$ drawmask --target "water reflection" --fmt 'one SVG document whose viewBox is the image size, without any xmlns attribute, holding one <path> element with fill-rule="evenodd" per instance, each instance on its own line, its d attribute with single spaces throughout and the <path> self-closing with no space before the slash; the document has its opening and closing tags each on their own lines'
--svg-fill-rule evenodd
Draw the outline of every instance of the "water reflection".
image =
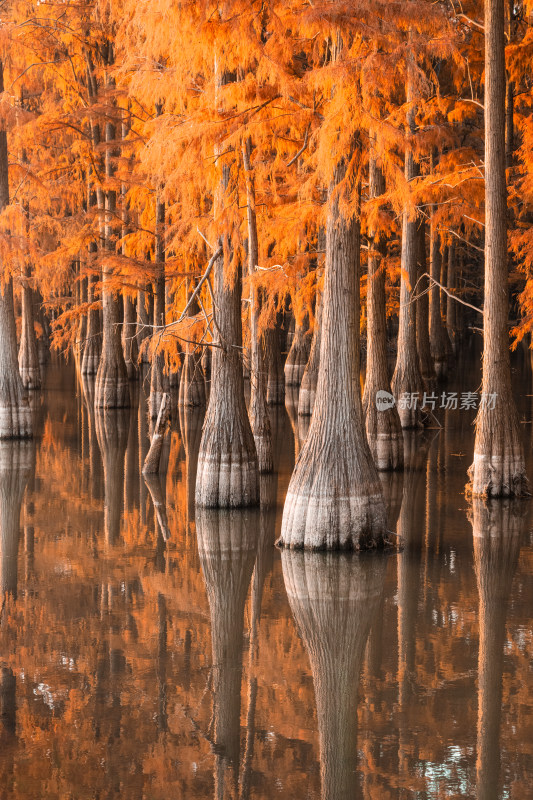
<svg viewBox="0 0 533 800">
<path fill-rule="evenodd" d="M 479 599 L 478 711 L 477 730 L 477 800 L 497 800 L 500 796 L 500 731 L 502 712 L 502 682 L 507 610 L 513 579 L 517 566 L 525 523 L 526 508 L 524 502 L 514 501 L 485 502 L 481 499 L 474 499 L 471 516 L 474 541 L 474 560 Z"/>
<path fill-rule="evenodd" d="M 130 409 L 99 409 L 95 412 L 96 426 L 96 432 L 102 458 L 104 471 L 104 534 L 106 544 L 110 546 L 117 544 L 120 538 L 120 530 L 123 505 L 124 470 L 125 453 L 128 439 Z"/>
<path fill-rule="evenodd" d="M 240 755 L 240 719 L 244 621 L 244 609 L 256 556 L 258 521 L 258 511 L 218 511 L 197 508 L 196 527 L 200 560 L 205 582 L 211 617 L 213 715 L 211 736 L 215 753 L 215 798 L 237 796 Z"/>
<path fill-rule="evenodd" d="M 309 656 L 315 691 L 320 747 L 322 800 L 345 800 L 362 796 L 357 770 L 357 704 L 359 679 L 367 638 L 383 592 L 386 562 L 383 557 L 360 557 L 343 554 L 329 554 L 283 551 L 281 557 L 285 585 L 291 609 Z"/>
<path fill-rule="evenodd" d="M 20 516 L 22 500 L 31 471 L 35 455 L 34 443 L 30 441 L 0 441 L 0 572 L 1 610 L 3 614 L 6 595 L 17 598 L 18 570 L 18 555 L 20 532 Z"/>
</svg>

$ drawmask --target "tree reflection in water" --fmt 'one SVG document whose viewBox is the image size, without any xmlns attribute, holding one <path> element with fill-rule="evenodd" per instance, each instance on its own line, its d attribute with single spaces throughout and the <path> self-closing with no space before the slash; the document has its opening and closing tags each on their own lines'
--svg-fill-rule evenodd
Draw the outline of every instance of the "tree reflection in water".
<svg viewBox="0 0 533 800">
<path fill-rule="evenodd" d="M 323 800 L 351 800 L 361 794 L 359 777 L 357 771 L 357 707 L 359 678 L 368 636 L 383 593 L 387 559 L 382 555 L 376 556 L 335 553 L 331 554 L 284 550 L 281 555 L 285 586 L 293 615 L 309 656 L 315 691 L 319 734 L 322 793 Z"/>
<path fill-rule="evenodd" d="M 473 529 L 474 561 L 479 598 L 478 710 L 477 731 L 477 800 L 497 800 L 500 796 L 500 729 L 501 725 L 504 648 L 506 640 L 506 617 L 511 588 L 519 557 L 522 535 L 525 529 L 525 502 L 504 500 L 486 502 L 479 498 L 474 498 L 470 517 Z"/>
</svg>

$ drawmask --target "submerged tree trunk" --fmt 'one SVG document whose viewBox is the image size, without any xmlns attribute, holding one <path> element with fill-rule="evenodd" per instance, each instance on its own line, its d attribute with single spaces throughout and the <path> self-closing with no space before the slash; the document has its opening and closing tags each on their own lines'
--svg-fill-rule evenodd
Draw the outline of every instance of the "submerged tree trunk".
<svg viewBox="0 0 533 800">
<path fill-rule="evenodd" d="M 271 472 L 273 468 L 272 433 L 266 402 L 265 379 L 265 370 L 262 345 L 262 339 L 259 328 L 260 299 L 257 291 L 252 282 L 250 293 L 250 350 L 251 354 L 250 371 L 251 390 L 249 408 L 249 417 L 257 452 L 259 472 L 264 473 Z M 258 243 L 257 222 L 255 204 L 255 191 L 254 176 L 251 164 L 251 141 L 249 137 L 243 147 L 243 164 L 246 177 L 247 199 L 248 245 L 248 274 L 252 280 L 258 264 Z"/>
<path fill-rule="evenodd" d="M 320 359 L 321 326 L 322 312 L 322 303 L 320 293 L 317 291 L 315 315 L 315 324 L 313 332 L 309 356 L 302 378 L 299 395 L 298 408 L 298 416 L 311 416 L 313 411 L 316 396 Z"/>
<path fill-rule="evenodd" d="M 120 315 L 118 299 L 114 296 L 111 284 L 114 269 L 105 262 L 105 253 L 102 268 L 103 337 L 102 353 L 97 375 L 95 391 L 95 403 L 97 408 L 126 408 L 130 406 L 130 397 L 127 371 L 122 348 L 120 324 L 122 320 Z M 115 249 L 114 233 L 116 206 L 116 191 L 107 188 L 105 199 L 106 206 L 104 239 L 105 250 L 112 254 Z M 114 161 L 115 153 L 110 146 L 116 135 L 115 124 L 109 120 L 106 124 L 106 139 L 107 147 L 105 161 L 107 180 L 112 179 L 115 171 Z"/>
<path fill-rule="evenodd" d="M 309 330 L 309 324 L 308 313 L 295 317 L 295 330 L 294 334 L 284 367 L 285 381 L 287 386 L 298 386 L 301 382 L 309 357 L 311 344 L 311 334 Z"/>
<path fill-rule="evenodd" d="M 473 463 L 469 470 L 471 494 L 492 497 L 520 496 L 527 493 L 528 487 L 518 415 L 512 392 L 511 383 L 508 325 L 507 211 L 505 165 L 505 79 L 504 30 L 504 0 L 493 0 L 485 4 L 485 239 L 484 343 L 482 388 L 483 398 L 476 420 L 476 432 Z"/>
<path fill-rule="evenodd" d="M 369 236 L 368 274 L 367 291 L 367 354 L 366 373 L 363 397 L 363 407 L 365 415 L 367 437 L 374 461 L 378 470 L 399 469 L 403 464 L 403 438 L 398 410 L 392 398 L 387 357 L 385 272 L 380 260 L 385 250 L 383 241 L 372 232 Z M 384 193 L 385 185 L 383 174 L 376 164 L 375 159 L 371 157 L 369 167 L 370 196 L 375 198 Z"/>
<path fill-rule="evenodd" d="M 2 340 L 0 350 L 0 439 L 13 438 L 27 438 L 32 436 L 32 424 L 31 411 L 18 369 L 16 332 L 13 299 L 13 287 L 11 277 L 6 274 L 0 286 L 0 336 Z M 4 210 L 9 203 L 8 159 L 7 134 L 6 130 L 0 130 L 0 212 Z M 0 60 L 0 93 L 4 91 L 3 72 L 3 65 Z"/>
<path fill-rule="evenodd" d="M 478 712 L 477 735 L 477 800 L 497 800 L 501 797 L 500 788 L 500 732 L 502 708 L 502 678 L 506 637 L 506 616 L 513 578 L 519 558 L 521 538 L 526 522 L 526 509 L 520 501 L 488 502 L 475 498 L 471 515 L 474 540 L 474 559 L 479 598 Z"/>
<path fill-rule="evenodd" d="M 280 350 L 279 337 L 279 332 L 277 326 L 273 326 L 265 331 L 263 335 L 265 367 L 267 376 L 266 395 L 266 401 L 268 405 L 283 405 L 285 401 L 285 379 Z"/>
<path fill-rule="evenodd" d="M 419 296 L 416 303 L 416 332 L 417 348 L 421 373 L 426 391 L 433 392 L 436 388 L 436 374 L 430 348 L 429 329 L 429 297 L 428 293 L 430 286 L 429 279 L 421 276 L 427 273 L 426 244 L 426 223 L 421 220 L 418 231 L 418 272 L 419 276 L 417 292 Z"/>
<path fill-rule="evenodd" d="M 401 259 L 402 276 L 401 281 L 397 361 L 392 380 L 392 388 L 398 408 L 402 428 L 414 428 L 422 426 L 421 402 L 423 395 L 423 381 L 420 371 L 417 349 L 416 332 L 416 304 L 413 300 L 416 291 L 418 252 L 418 221 L 407 204 L 403 211 L 402 230 Z M 417 176 L 417 168 L 412 151 L 407 145 L 405 155 L 405 177 L 408 184 Z M 413 103 L 413 78 L 411 74 L 412 65 L 408 65 L 407 90 L 407 103 Z M 408 124 L 411 131 L 414 129 L 415 113 L 413 108 L 408 115 Z M 416 402 L 411 400 L 415 396 Z"/>
<path fill-rule="evenodd" d="M 279 545 L 295 548 L 320 549 L 365 549 L 382 545 L 387 520 L 380 482 L 366 439 L 359 383 L 359 288 L 360 224 L 358 219 L 347 219 L 342 212 L 339 200 L 339 185 L 346 175 L 346 163 L 343 159 L 336 168 L 334 182 L 330 189 L 326 244 L 326 256 L 319 377 L 314 410 L 308 435 L 297 461 L 286 495 Z"/>
<path fill-rule="evenodd" d="M 343 555 L 282 552 L 282 564 L 285 587 L 293 615 L 309 656 L 315 692 L 320 748 L 322 800 L 347 800 L 358 796 L 357 710 L 359 679 L 368 635 L 383 593 L 386 563 L 380 558 L 357 559 L 353 556 Z"/>
</svg>

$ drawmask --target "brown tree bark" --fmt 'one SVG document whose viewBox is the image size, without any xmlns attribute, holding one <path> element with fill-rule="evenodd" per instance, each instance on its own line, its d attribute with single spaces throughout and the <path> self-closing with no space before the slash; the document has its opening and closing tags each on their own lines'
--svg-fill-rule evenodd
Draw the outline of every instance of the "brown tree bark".
<svg viewBox="0 0 533 800">
<path fill-rule="evenodd" d="M 386 407 L 382 399 L 391 395 L 391 389 L 387 356 L 385 272 L 380 260 L 385 255 L 385 242 L 373 232 L 369 232 L 369 245 L 367 295 L 367 355 L 366 372 L 363 396 L 363 408 L 365 416 L 367 437 L 374 461 L 378 470 L 399 469 L 403 464 L 403 438 L 398 410 L 395 403 Z M 374 157 L 370 157 L 369 166 L 369 191 L 372 198 L 377 197 L 385 192 L 385 181 L 382 172 L 377 165 Z M 379 407 L 375 401 L 381 398 Z"/>
<path fill-rule="evenodd" d="M 206 406 L 206 388 L 204 372 L 202 364 L 202 349 L 197 347 L 193 344 L 186 342 L 185 345 L 184 358 L 181 372 L 178 401 L 180 406 L 191 408 Z M 199 305 L 195 299 L 191 304 L 187 312 L 187 316 L 191 318 L 197 315 L 200 311 Z M 211 348 L 205 348 L 207 352 Z M 193 285 L 191 293 L 194 289 Z"/>
<path fill-rule="evenodd" d="M 295 328 L 290 347 L 284 367 L 285 381 L 287 386 L 299 386 L 301 382 L 309 358 L 312 334 L 309 329 L 309 321 L 308 314 L 307 313 L 297 318 L 295 316 Z"/>
<path fill-rule="evenodd" d="M 366 440 L 359 382 L 359 292 L 360 224 L 358 219 L 345 217 L 339 202 L 340 185 L 346 174 L 347 164 L 344 158 L 337 166 L 329 194 L 320 364 L 315 406 L 308 435 L 297 461 L 286 495 L 279 545 L 295 548 L 318 549 L 364 549 L 382 545 L 386 522 L 386 515 L 380 481 Z"/>
<path fill-rule="evenodd" d="M 101 358 L 97 374 L 95 392 L 95 404 L 97 408 L 126 408 L 130 406 L 130 397 L 127 371 L 122 348 L 120 324 L 122 320 L 119 310 L 119 304 L 110 285 L 113 273 L 112 267 L 105 262 L 105 250 L 111 254 L 115 251 L 115 236 L 116 191 L 107 187 L 105 195 L 104 262 L 102 266 L 103 339 Z M 116 126 L 112 118 L 106 122 L 106 138 L 105 170 L 107 180 L 111 180 L 115 174 L 114 158 L 116 154 L 111 144 L 116 139 Z M 109 87 L 113 87 L 114 83 L 110 78 Z"/>
<path fill-rule="evenodd" d="M 422 277 L 427 271 L 426 244 L 426 225 L 424 221 L 420 221 L 418 232 L 418 275 L 419 275 L 417 292 L 419 296 L 416 303 L 416 336 L 420 370 L 426 392 L 433 392 L 436 388 L 436 374 L 430 348 L 429 329 L 429 289 L 430 285 L 428 277 Z"/>
<path fill-rule="evenodd" d="M 416 339 L 416 305 L 413 301 L 417 279 L 418 245 L 418 220 L 407 204 L 403 212 L 402 229 L 401 264 L 402 273 L 401 282 L 397 361 L 392 380 L 392 390 L 397 402 L 402 428 L 416 428 L 422 426 L 422 412 L 420 407 L 424 389 L 422 377 L 420 371 Z M 411 148 L 406 144 L 405 159 L 405 176 L 408 183 L 416 177 L 418 170 Z M 412 65 L 408 65 L 407 103 L 411 104 L 414 99 Z M 414 130 L 415 112 L 412 108 L 408 114 L 408 124 L 411 134 Z M 418 396 L 418 402 L 406 404 L 401 403 L 401 395 Z"/>
<path fill-rule="evenodd" d="M 358 787 L 357 714 L 359 679 L 369 632 L 379 606 L 384 588 L 385 564 L 382 559 L 358 559 L 352 555 L 335 556 L 331 554 L 299 553 L 284 551 L 282 555 L 283 576 L 291 610 L 309 656 L 315 692 L 320 748 L 322 800 L 345 800 L 359 796 Z"/>
<path fill-rule="evenodd" d="M 259 473 L 271 472 L 273 468 L 272 433 L 267 409 L 265 383 L 266 378 L 261 335 L 259 328 L 260 298 L 252 280 L 250 294 L 250 399 L 248 412 L 257 452 Z M 243 163 L 246 180 L 248 236 L 248 273 L 251 280 L 258 265 L 258 238 L 255 202 L 255 183 L 251 160 L 252 143 L 249 137 L 243 145 Z"/>
<path fill-rule="evenodd" d="M 17 354 L 16 332 L 13 299 L 13 287 L 11 277 L 5 274 L 0 286 L 0 439 L 13 438 L 27 438 L 32 436 L 32 424 L 31 411 L 19 372 Z M 8 151 L 6 130 L 0 130 L 0 212 L 4 210 L 9 202 Z M 4 91 L 3 64 L 0 60 L 0 93 Z"/>
<path fill-rule="evenodd" d="M 452 349 L 455 354 L 457 345 L 456 340 L 457 331 L 456 318 L 456 310 L 457 302 L 450 294 L 455 295 L 457 287 L 456 283 L 456 249 L 453 237 L 449 243 L 447 250 L 448 261 L 447 264 L 447 285 L 448 293 L 446 297 L 446 326 L 449 339 L 452 345 Z"/>
<path fill-rule="evenodd" d="M 430 238 L 430 266 L 431 286 L 429 298 L 429 317 L 430 347 L 436 375 L 438 379 L 446 378 L 448 371 L 448 364 L 446 340 L 447 333 L 442 320 L 441 310 L 440 289 L 437 284 L 441 282 L 441 263 L 440 238 L 433 212 L 431 221 Z"/>
<path fill-rule="evenodd" d="M 485 263 L 484 342 L 482 391 L 486 399 L 494 398 L 494 408 L 489 401 L 482 404 L 476 419 L 476 432 L 473 463 L 469 471 L 471 494 L 489 497 L 521 496 L 528 492 L 528 487 L 518 415 L 511 387 L 508 323 L 507 206 L 505 166 L 505 79 L 504 28 L 504 0 L 488 0 L 485 4 Z"/>
<path fill-rule="evenodd" d="M 285 379 L 280 350 L 279 337 L 279 331 L 276 325 L 265 331 L 263 335 L 265 366 L 267 375 L 266 396 L 266 401 L 268 405 L 283 405 L 285 401 Z"/>
</svg>

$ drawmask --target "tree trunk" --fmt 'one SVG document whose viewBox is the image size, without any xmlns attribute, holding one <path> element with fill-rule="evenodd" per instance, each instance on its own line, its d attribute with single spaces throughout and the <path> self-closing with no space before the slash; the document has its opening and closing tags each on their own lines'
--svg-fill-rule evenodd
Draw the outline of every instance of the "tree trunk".
<svg viewBox="0 0 533 800">
<path fill-rule="evenodd" d="M 320 359 L 321 326 L 322 312 L 321 294 L 317 291 L 315 314 L 315 324 L 313 332 L 309 356 L 302 378 L 299 395 L 298 408 L 298 416 L 311 416 L 313 411 L 316 396 Z"/>
<path fill-rule="evenodd" d="M 447 375 L 448 369 L 446 339 L 447 333 L 442 321 L 441 310 L 440 289 L 437 283 L 441 282 L 441 265 L 440 236 L 434 218 L 434 210 L 431 218 L 430 243 L 430 275 L 432 280 L 429 301 L 429 313 L 430 347 L 437 379 L 444 379 Z"/>
<path fill-rule="evenodd" d="M 193 344 L 186 342 L 185 347 L 184 359 L 181 374 L 179 390 L 179 405 L 185 407 L 192 408 L 205 406 L 206 402 L 206 389 L 202 358 L 203 354 L 202 349 L 198 348 Z M 197 315 L 200 311 L 199 305 L 195 299 L 187 311 L 187 316 L 191 318 Z M 205 350 L 210 350 L 210 348 L 202 348 Z"/>
<path fill-rule="evenodd" d="M 403 211 L 402 230 L 401 263 L 402 274 L 401 280 L 397 362 L 392 380 L 392 389 L 397 403 L 402 428 L 416 428 L 422 426 L 422 416 L 421 405 L 424 387 L 419 365 L 416 336 L 416 305 L 413 301 L 417 279 L 418 245 L 418 221 L 407 204 Z M 408 183 L 416 177 L 418 171 L 412 150 L 406 145 L 405 160 L 405 176 Z M 413 79 L 411 74 L 412 66 L 408 66 L 407 91 L 407 103 L 413 103 Z M 411 109 L 408 115 L 408 126 L 413 132 L 415 112 Z M 418 401 L 405 403 L 401 401 L 401 396 L 416 397 Z"/>
<path fill-rule="evenodd" d="M 81 367 L 81 372 L 83 376 L 92 376 L 97 374 L 101 354 L 102 338 L 99 307 L 89 309 L 87 317 L 86 340 L 84 346 Z M 95 303 L 94 290 L 95 279 L 91 276 L 88 276 L 87 289 L 87 302 L 90 304 Z M 94 248 L 92 252 L 96 253 L 97 248 L 96 243 L 92 243 Z"/>
<path fill-rule="evenodd" d="M 30 284 L 31 272 L 29 265 L 25 263 L 24 270 L 24 280 L 22 288 L 22 316 L 21 323 L 22 327 L 18 357 L 19 369 L 23 385 L 27 389 L 39 389 L 41 385 L 41 373 L 39 363 L 34 321 L 33 291 Z"/>
<path fill-rule="evenodd" d="M 358 219 L 346 219 L 339 204 L 339 185 L 347 173 L 344 159 L 336 168 L 334 182 L 330 189 L 326 244 L 326 256 L 319 377 L 314 410 L 308 435 L 295 467 L 286 496 L 279 545 L 295 548 L 320 549 L 364 549 L 382 545 L 386 522 L 386 514 L 381 487 L 365 434 L 359 379 L 359 284 L 360 224 Z"/>
<path fill-rule="evenodd" d="M 399 469 L 403 464 L 403 437 L 397 407 L 392 400 L 387 355 L 385 271 L 380 262 L 385 253 L 385 242 L 371 231 L 369 238 L 367 297 L 367 354 L 366 373 L 363 397 L 363 407 L 365 415 L 367 437 L 374 461 L 378 470 Z M 383 175 L 372 156 L 369 165 L 370 196 L 374 199 L 385 192 L 385 183 Z"/>
<path fill-rule="evenodd" d="M 267 377 L 266 396 L 266 401 L 268 405 L 283 405 L 285 401 L 285 379 L 282 361 L 280 352 L 279 333 L 277 326 L 266 329 L 263 335 L 265 365 Z"/>
<path fill-rule="evenodd" d="M 299 386 L 301 382 L 309 357 L 311 344 L 311 334 L 309 330 L 309 321 L 308 314 L 306 313 L 295 319 L 295 330 L 294 334 L 284 367 L 285 381 L 287 386 Z"/>
<path fill-rule="evenodd" d="M 149 291 L 149 287 L 146 283 L 143 288 L 138 290 L 137 301 L 137 342 L 140 353 L 142 351 L 141 359 L 142 363 L 149 364 L 148 347 L 141 347 L 145 341 L 150 335 L 150 326 L 149 311 L 147 305 Z"/>
<path fill-rule="evenodd" d="M 251 164 L 251 141 L 249 137 L 243 147 L 243 162 L 246 178 L 248 237 L 248 273 L 251 279 L 250 300 L 250 350 L 251 354 L 250 369 L 250 400 L 248 414 L 257 452 L 259 473 L 271 472 L 273 468 L 272 433 L 266 402 L 265 379 L 265 369 L 262 345 L 262 339 L 259 328 L 260 299 L 252 280 L 258 264 L 258 242 L 257 221 L 255 205 L 255 189 L 254 176 Z"/>
<path fill-rule="evenodd" d="M 104 260 L 102 267 L 103 336 L 102 353 L 97 375 L 95 391 L 95 403 L 97 408 L 126 408 L 130 406 L 130 397 L 127 371 L 122 348 L 120 324 L 122 320 L 119 311 L 119 304 L 113 293 L 111 286 L 113 268 L 105 262 L 105 253 Z M 105 216 L 104 249 L 111 254 L 115 251 L 114 232 L 114 218 L 116 211 L 116 191 L 107 188 L 105 199 L 106 212 Z M 107 146 L 105 162 L 107 179 L 112 180 L 115 171 L 113 160 L 115 153 L 110 146 L 116 135 L 115 123 L 109 120 L 106 124 L 106 140 Z"/>
<path fill-rule="evenodd" d="M 456 291 L 456 252 L 455 243 L 452 237 L 447 249 L 448 260 L 447 273 L 447 288 L 449 293 L 446 297 L 447 306 L 446 315 L 446 325 L 449 338 L 452 345 L 452 349 L 455 354 L 456 350 L 456 307 L 457 301 L 449 294 L 454 295 Z"/>
<path fill-rule="evenodd" d="M 417 293 L 419 296 L 416 303 L 416 331 L 417 347 L 420 369 L 426 391 L 433 392 L 436 388 L 436 374 L 431 353 L 429 335 L 429 278 L 421 276 L 427 273 L 426 244 L 426 223 L 421 220 L 418 231 L 418 273 L 419 277 Z"/>
<path fill-rule="evenodd" d="M 513 578 L 519 558 L 521 538 L 525 529 L 526 510 L 519 501 L 497 503 L 474 498 L 471 516 L 474 540 L 474 559 L 479 598 L 478 712 L 477 735 L 477 800 L 497 800 L 501 797 L 500 788 L 500 732 L 502 708 L 502 676 L 504 665 L 504 651 L 506 640 L 506 616 Z"/>
<path fill-rule="evenodd" d="M 122 334 L 122 341 L 123 353 L 129 380 L 135 380 L 138 375 L 138 346 L 136 332 L 136 320 L 137 314 L 134 300 L 127 293 L 124 297 L 124 312 Z"/>
<path fill-rule="evenodd" d="M 0 439 L 13 438 L 27 438 L 32 436 L 32 424 L 31 411 L 18 369 L 16 332 L 13 299 L 13 287 L 11 277 L 5 274 L 0 290 Z M 9 203 L 8 152 L 6 130 L 0 130 L 0 212 L 4 210 Z M 0 60 L 0 93 L 4 91 L 3 72 L 3 65 Z"/>
<path fill-rule="evenodd" d="M 490 0 L 485 3 L 485 268 L 484 337 L 482 392 L 487 402 L 482 403 L 476 419 L 476 432 L 473 463 L 469 471 L 471 494 L 489 497 L 521 496 L 527 493 L 528 487 L 518 415 L 512 392 L 510 367 L 508 319 L 507 212 L 505 172 L 505 68 L 504 45 L 504 0 Z"/>
<path fill-rule="evenodd" d="M 385 563 L 382 559 L 358 559 L 353 556 L 343 555 L 282 552 L 283 576 L 291 610 L 309 656 L 315 692 L 320 748 L 322 800 L 346 800 L 359 797 L 358 784 L 357 712 L 359 679 L 369 632 L 379 606 L 384 589 Z"/>
<path fill-rule="evenodd" d="M 170 395 L 165 393 L 162 398 L 158 415 L 153 434 L 149 451 L 142 468 L 143 475 L 158 473 L 160 470 L 162 448 L 168 422 L 170 418 Z"/>
</svg>

